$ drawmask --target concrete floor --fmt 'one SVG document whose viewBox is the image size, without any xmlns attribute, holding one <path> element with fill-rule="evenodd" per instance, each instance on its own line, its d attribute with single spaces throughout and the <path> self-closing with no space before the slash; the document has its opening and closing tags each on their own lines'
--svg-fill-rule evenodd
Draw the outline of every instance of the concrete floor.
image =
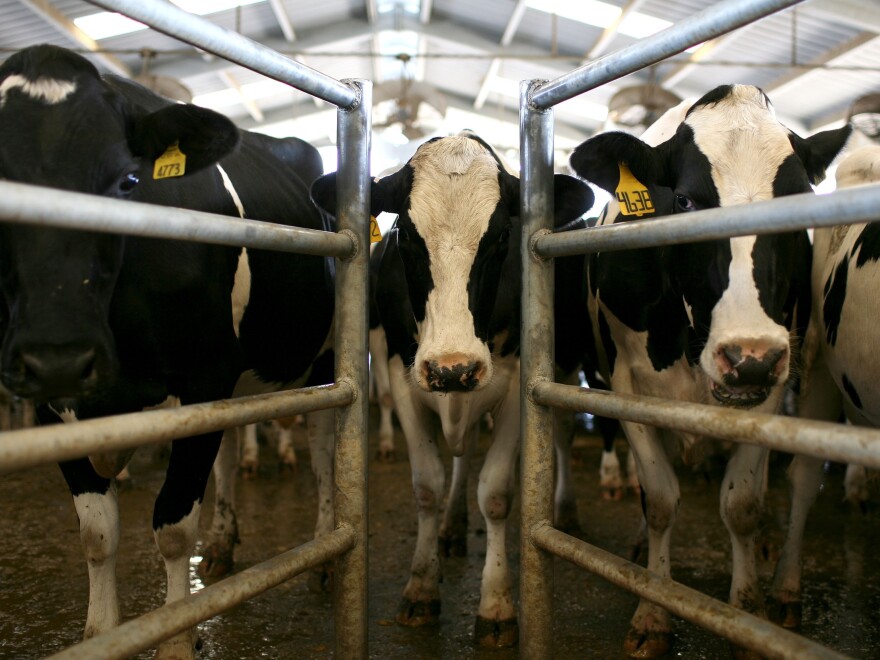
<svg viewBox="0 0 880 660">
<path fill-rule="evenodd" d="M 0 658 L 28 659 L 52 654 L 79 640 L 87 609 L 87 580 L 72 502 L 57 467 L 50 466 L 0 478 L 0 515 L 5 527 L 0 539 Z M 474 478 L 469 493 L 471 515 L 468 557 L 445 560 L 440 625 L 416 630 L 396 626 L 393 617 L 406 580 L 416 532 L 416 519 L 403 440 L 398 431 L 399 461 L 389 464 L 370 462 L 369 650 L 371 658 L 517 659 L 518 650 L 486 651 L 473 648 L 471 637 L 485 547 L 484 528 L 476 506 Z M 855 658 L 880 658 L 880 572 L 875 564 L 880 538 L 880 516 L 876 489 L 865 513 L 842 502 L 842 468 L 831 465 L 806 535 L 804 635 Z M 332 658 L 335 633 L 329 596 L 310 592 L 304 575 L 201 625 L 199 658 L 217 660 L 253 658 Z M 297 439 L 300 463 L 295 473 L 279 473 L 272 451 L 264 450 L 258 478 L 239 484 L 239 504 L 242 542 L 237 549 L 237 569 L 243 569 L 310 538 L 314 522 L 315 491 L 304 438 Z M 637 598 L 558 559 L 555 564 L 555 648 L 547 650 L 547 658 L 623 658 L 622 644 Z M 682 507 L 673 542 L 673 577 L 724 601 L 729 585 L 730 546 L 717 509 L 721 470 L 714 466 L 703 473 L 681 469 Z M 163 478 L 163 466 L 143 449 L 132 464 L 133 486 L 120 495 L 123 527 L 118 571 L 124 620 L 161 605 L 164 597 L 164 571 L 149 528 L 153 498 Z M 622 556 L 629 556 L 641 516 L 638 499 L 631 495 L 617 503 L 598 498 L 597 475 L 600 440 L 582 431 L 575 445 L 575 471 L 585 540 Z M 759 565 L 765 587 L 773 569 L 773 549 L 781 540 L 787 513 L 787 489 L 781 460 L 774 466 L 767 501 L 766 545 L 771 555 Z M 683 658 L 729 657 L 728 642 L 676 619 L 677 641 L 671 655 Z M 512 569 L 518 575 L 519 533 L 514 526 L 509 538 Z M 209 527 L 212 492 L 210 485 L 201 522 L 203 531 Z M 516 509 L 510 523 L 519 524 Z M 194 587 L 202 585 L 194 573 Z"/>
</svg>

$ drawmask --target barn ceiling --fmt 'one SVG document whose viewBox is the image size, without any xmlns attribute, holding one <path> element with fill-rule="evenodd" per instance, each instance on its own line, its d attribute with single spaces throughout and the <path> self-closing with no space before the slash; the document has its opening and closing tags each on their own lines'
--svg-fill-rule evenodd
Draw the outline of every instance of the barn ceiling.
<svg viewBox="0 0 880 660">
<path fill-rule="evenodd" d="M 265 44 L 335 78 L 364 78 L 374 81 L 376 99 L 388 99 L 375 107 L 374 171 L 404 158 L 427 136 L 473 127 L 502 147 L 517 147 L 518 81 L 525 79 L 553 79 L 591 60 L 637 42 L 638 36 L 688 17 L 714 3 L 707 0 L 350 0 L 208 0 L 205 19 Z M 855 98 L 880 91 L 880 2 L 876 0 L 805 0 L 801 4 L 566 102 L 555 109 L 557 147 L 563 150 L 604 127 L 609 100 L 622 88 L 653 83 L 683 97 L 699 95 L 721 83 L 750 83 L 764 88 L 782 120 L 802 135 L 842 122 Z M 83 0 L 0 0 L 0 59 L 27 45 L 51 43 L 83 51 L 102 69 L 132 76 L 144 73 L 180 81 L 197 103 L 223 111 L 243 127 L 277 134 L 296 134 L 319 146 L 332 144 L 335 136 L 335 112 L 329 105 L 145 27 L 117 36 L 89 36 L 87 18 L 104 10 Z M 394 98 L 422 101 L 410 122 L 397 121 L 406 110 Z M 195 0 L 173 0 L 184 8 L 198 10 Z"/>
</svg>

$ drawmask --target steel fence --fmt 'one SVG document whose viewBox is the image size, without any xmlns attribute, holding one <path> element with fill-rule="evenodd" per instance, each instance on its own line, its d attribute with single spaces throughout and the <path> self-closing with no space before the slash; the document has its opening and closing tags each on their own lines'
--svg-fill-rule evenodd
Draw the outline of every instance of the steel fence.
<svg viewBox="0 0 880 660">
<path fill-rule="evenodd" d="M 336 629 L 346 633 L 336 636 L 335 657 L 360 659 L 367 656 L 367 591 L 366 476 L 368 401 L 367 390 L 369 165 L 372 82 L 359 80 L 339 81 L 292 60 L 275 51 L 160 0 L 103 0 L 92 3 L 142 22 L 172 36 L 337 105 L 338 183 L 338 231 L 334 234 L 197 212 L 99 198 L 19 184 L 0 182 L 0 221 L 186 240 L 336 257 L 335 381 L 333 385 L 83 421 L 72 424 L 10 432 L 0 435 L 0 473 L 113 449 L 122 449 L 309 411 L 332 408 L 337 410 L 335 449 L 335 531 L 206 588 L 188 598 L 164 606 L 59 653 L 58 658 L 126 658 L 328 560 L 336 559 L 334 611 Z"/>
<path fill-rule="evenodd" d="M 714 407 L 592 391 L 553 383 L 553 257 L 593 252 L 865 221 L 879 217 L 880 185 L 821 197 L 806 195 L 731 208 L 707 210 L 681 218 L 666 218 L 552 235 L 553 106 L 688 48 L 794 4 L 800 0 L 729 0 L 719 3 L 629 47 L 585 65 L 553 81 L 522 81 L 520 89 L 521 179 L 523 266 L 521 350 L 523 445 L 521 459 L 522 493 L 520 652 L 523 658 L 545 658 L 553 647 L 552 556 L 560 556 L 739 645 L 771 657 L 841 657 L 837 653 L 757 617 L 665 579 L 552 528 L 553 449 L 551 407 L 560 407 L 644 423 L 706 433 L 781 450 L 876 466 L 880 463 L 880 432 L 720 409 Z M 730 432 L 749 429 L 745 435 Z"/>
</svg>

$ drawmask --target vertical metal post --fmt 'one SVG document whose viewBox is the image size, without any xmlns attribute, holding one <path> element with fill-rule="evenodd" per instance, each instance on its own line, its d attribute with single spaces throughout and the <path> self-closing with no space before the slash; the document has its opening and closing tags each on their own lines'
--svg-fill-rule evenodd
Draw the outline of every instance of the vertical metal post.
<svg viewBox="0 0 880 660">
<path fill-rule="evenodd" d="M 367 346 L 368 326 L 369 182 L 372 88 L 370 81 L 349 81 L 359 88 L 359 101 L 349 108 L 339 108 L 337 115 L 338 129 L 338 231 L 351 237 L 355 247 L 351 257 L 336 260 L 335 377 L 337 383 L 347 382 L 356 394 L 351 405 L 338 409 L 336 419 L 335 481 L 335 518 L 337 527 L 347 525 L 355 529 L 356 545 L 338 559 L 334 581 L 334 608 L 336 635 L 335 658 L 367 658 L 367 596 L 368 524 L 367 506 L 368 374 Z"/>
<path fill-rule="evenodd" d="M 521 495 L 520 652 L 524 659 L 543 658 L 552 656 L 552 630 L 551 607 L 553 572 L 552 557 L 533 544 L 529 533 L 539 522 L 552 520 L 553 457 L 552 434 L 552 409 L 531 402 L 530 392 L 536 383 L 553 379 L 553 331 L 553 260 L 540 258 L 533 251 L 533 240 L 551 229 L 554 210 L 553 187 L 553 111 L 536 109 L 530 103 L 530 94 L 542 81 L 522 81 L 520 91 L 522 264 L 523 269 L 521 354 L 521 417 L 522 439 L 521 466 Z"/>
</svg>

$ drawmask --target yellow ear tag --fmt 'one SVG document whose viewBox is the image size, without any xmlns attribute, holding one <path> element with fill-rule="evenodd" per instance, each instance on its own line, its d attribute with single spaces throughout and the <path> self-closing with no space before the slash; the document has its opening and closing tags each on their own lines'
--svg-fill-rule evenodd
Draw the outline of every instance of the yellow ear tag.
<svg viewBox="0 0 880 660">
<path fill-rule="evenodd" d="M 177 141 L 175 142 L 160 156 L 155 161 L 153 175 L 153 179 L 162 179 L 183 176 L 185 172 L 186 155 L 180 151 Z"/>
<path fill-rule="evenodd" d="M 654 211 L 654 207 L 648 191 L 645 185 L 638 181 L 624 163 L 619 163 L 620 178 L 618 186 L 615 191 L 621 214 L 629 216 L 640 216 Z"/>
<path fill-rule="evenodd" d="M 370 218 L 370 242 L 373 243 L 379 242 L 383 239 L 378 222 L 376 217 L 371 215 Z"/>
</svg>

